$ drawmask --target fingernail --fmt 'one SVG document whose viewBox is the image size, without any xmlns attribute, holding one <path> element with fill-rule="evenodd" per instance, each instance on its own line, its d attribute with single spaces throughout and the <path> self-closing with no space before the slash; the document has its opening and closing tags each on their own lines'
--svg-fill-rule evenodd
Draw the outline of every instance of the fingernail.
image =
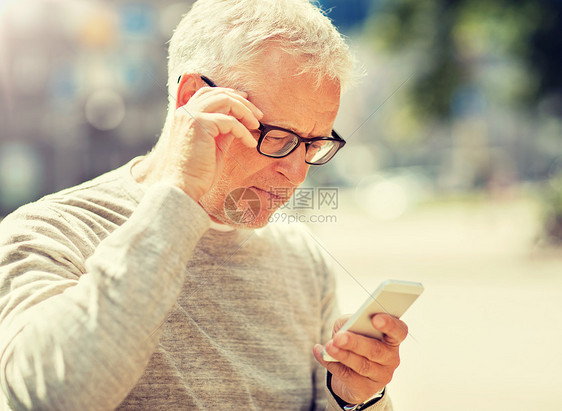
<svg viewBox="0 0 562 411">
<path fill-rule="evenodd" d="M 326 345 L 326 349 L 332 353 L 333 354 L 335 354 L 339 352 L 341 350 L 335 345 L 333 340 L 330 340 Z"/>
<path fill-rule="evenodd" d="M 320 353 L 322 351 L 323 347 L 319 344 L 315 344 L 313 348 L 313 351 L 316 353 Z"/>
<path fill-rule="evenodd" d="M 334 339 L 334 343 L 341 347 L 345 346 L 348 343 L 349 339 L 348 335 L 344 333 L 340 333 L 342 334 L 336 334 L 335 338 Z"/>
<path fill-rule="evenodd" d="M 374 324 L 376 328 L 381 328 L 385 326 L 386 325 L 386 321 L 383 317 L 379 316 L 376 316 L 374 319 Z"/>
</svg>

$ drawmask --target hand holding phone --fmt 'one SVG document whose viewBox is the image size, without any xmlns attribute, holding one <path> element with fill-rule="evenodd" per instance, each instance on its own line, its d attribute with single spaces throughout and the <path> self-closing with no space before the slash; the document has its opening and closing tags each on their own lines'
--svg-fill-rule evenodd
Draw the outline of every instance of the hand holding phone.
<svg viewBox="0 0 562 411">
<path fill-rule="evenodd" d="M 382 340 L 383 336 L 380 332 L 373 327 L 371 320 L 374 315 L 380 313 L 385 313 L 400 318 L 423 291 L 423 285 L 420 283 L 407 281 L 391 280 L 387 280 L 380 285 L 375 291 L 343 326 L 339 331 L 350 331 L 365 336 Z M 332 362 L 338 361 L 324 351 L 322 353 L 322 357 L 325 361 Z"/>
</svg>

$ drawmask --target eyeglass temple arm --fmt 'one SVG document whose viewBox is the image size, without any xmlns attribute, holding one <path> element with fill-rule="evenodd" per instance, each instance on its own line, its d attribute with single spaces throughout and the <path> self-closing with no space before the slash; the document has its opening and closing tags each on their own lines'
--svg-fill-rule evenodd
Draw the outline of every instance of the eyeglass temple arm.
<svg viewBox="0 0 562 411">
<path fill-rule="evenodd" d="M 215 83 L 208 78 L 202 75 L 200 75 L 200 78 L 211 87 L 217 87 Z M 183 75 L 183 74 L 179 76 L 177 82 L 179 84 Z"/>
</svg>

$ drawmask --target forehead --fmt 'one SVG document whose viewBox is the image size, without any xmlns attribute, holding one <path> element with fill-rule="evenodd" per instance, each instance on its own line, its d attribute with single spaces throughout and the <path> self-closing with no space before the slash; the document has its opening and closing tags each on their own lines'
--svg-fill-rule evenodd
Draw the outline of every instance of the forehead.
<svg viewBox="0 0 562 411">
<path fill-rule="evenodd" d="M 303 136 L 329 135 L 339 107 L 340 95 L 339 81 L 324 80 L 316 87 L 316 75 L 311 73 L 300 73 L 302 66 L 297 59 L 277 49 L 271 49 L 263 54 L 257 65 L 252 70 L 257 77 L 256 81 L 257 87 L 249 93 L 249 100 L 264 112 L 264 116 L 261 122 L 286 128 L 291 130 Z"/>
</svg>

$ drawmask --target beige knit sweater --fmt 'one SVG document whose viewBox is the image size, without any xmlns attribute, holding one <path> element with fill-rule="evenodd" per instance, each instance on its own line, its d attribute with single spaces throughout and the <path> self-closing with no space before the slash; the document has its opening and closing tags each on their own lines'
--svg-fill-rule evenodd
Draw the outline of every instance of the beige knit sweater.
<svg viewBox="0 0 562 411">
<path fill-rule="evenodd" d="M 193 200 L 176 188 L 161 183 L 145 191 L 130 176 L 130 164 L 84 184 L 43 198 L 18 210 L 0 223 L 0 408 L 70 410 L 104 410 L 117 409 L 172 410 L 216 409 L 227 410 L 285 410 L 340 409 L 325 385 L 325 371 L 312 356 L 312 345 L 329 340 L 335 312 L 333 275 L 310 234 L 295 225 L 272 225 L 256 230 L 239 229 L 227 232 L 209 229 L 209 217 Z M 385 397 L 370 409 L 391 409 L 390 401 Z"/>
</svg>

